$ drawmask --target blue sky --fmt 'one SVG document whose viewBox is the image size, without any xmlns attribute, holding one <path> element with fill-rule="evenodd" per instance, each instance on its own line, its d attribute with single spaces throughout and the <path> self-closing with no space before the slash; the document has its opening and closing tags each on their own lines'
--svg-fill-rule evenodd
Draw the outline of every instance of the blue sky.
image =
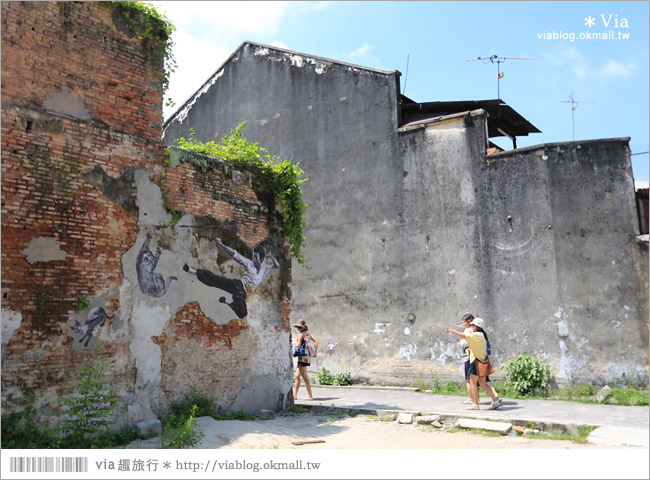
<svg viewBox="0 0 650 480">
<path fill-rule="evenodd" d="M 418 102 L 497 99 L 497 65 L 488 61 L 466 61 L 478 57 L 530 57 L 536 60 L 506 60 L 501 66 L 500 97 L 543 132 L 518 139 L 518 147 L 573 140 L 574 131 L 576 140 L 623 137 L 631 137 L 632 163 L 635 180 L 648 182 L 649 118 L 649 2 L 489 2 L 388 1 L 376 2 L 152 2 L 177 28 L 172 37 L 178 68 L 171 78 L 168 94 L 176 103 L 175 108 L 164 108 L 166 118 L 206 81 L 242 42 L 247 40 L 388 71 L 399 70 L 405 95 Z M 510 140 L 499 138 L 494 142 L 505 148 L 511 148 Z M 569 101 L 571 93 L 578 103 L 573 115 Z"/>
</svg>

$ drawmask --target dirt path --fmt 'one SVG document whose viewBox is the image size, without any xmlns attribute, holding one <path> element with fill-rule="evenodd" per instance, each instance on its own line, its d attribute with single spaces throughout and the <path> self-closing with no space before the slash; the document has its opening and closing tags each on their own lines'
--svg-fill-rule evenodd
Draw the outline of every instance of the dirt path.
<svg viewBox="0 0 650 480">
<path fill-rule="evenodd" d="M 602 450 L 603 445 L 583 444 L 561 440 L 534 439 L 523 436 L 502 436 L 494 437 L 466 432 L 449 432 L 431 427 L 400 424 L 394 421 L 382 421 L 370 416 L 340 417 L 307 413 L 279 416 L 272 420 L 240 421 L 215 421 L 209 417 L 200 417 L 197 421 L 206 436 L 198 447 L 206 449 L 216 448 L 229 449 L 464 449 L 468 448 L 507 449 L 578 449 L 598 448 Z M 310 443 L 298 446 L 291 442 L 324 440 L 324 443 Z"/>
</svg>

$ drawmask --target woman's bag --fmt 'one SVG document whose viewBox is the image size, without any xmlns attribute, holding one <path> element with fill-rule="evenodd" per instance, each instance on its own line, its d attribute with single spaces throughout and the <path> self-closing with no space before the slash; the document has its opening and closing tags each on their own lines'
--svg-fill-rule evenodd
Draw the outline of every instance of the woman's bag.
<svg viewBox="0 0 650 480">
<path fill-rule="evenodd" d="M 303 337 L 301 343 L 300 348 L 295 348 L 293 354 L 294 357 L 303 357 L 308 356 L 307 352 L 306 351 L 306 342 L 304 336 Z"/>
<path fill-rule="evenodd" d="M 316 348 L 311 343 L 311 338 L 309 342 L 308 340 L 306 343 L 306 348 L 310 358 L 316 358 L 317 354 Z"/>
<path fill-rule="evenodd" d="M 489 357 L 487 357 L 485 361 L 478 361 L 480 360 L 476 359 L 478 376 L 481 377 L 486 377 L 491 374 L 495 371 L 489 359 Z"/>
</svg>

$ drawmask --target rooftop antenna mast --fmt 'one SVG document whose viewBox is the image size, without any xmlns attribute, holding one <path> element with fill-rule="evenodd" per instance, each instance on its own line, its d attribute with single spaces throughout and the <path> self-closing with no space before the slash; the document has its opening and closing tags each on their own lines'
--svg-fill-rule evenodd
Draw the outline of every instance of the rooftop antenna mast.
<svg viewBox="0 0 650 480">
<path fill-rule="evenodd" d="M 593 103 L 595 102 L 587 101 L 577 101 L 574 99 L 573 92 L 569 95 L 569 100 L 560 102 L 563 103 L 569 103 L 571 104 L 572 116 L 572 127 L 573 139 L 575 142 L 575 132 L 574 113 L 579 103 Z"/>
<path fill-rule="evenodd" d="M 495 55 L 493 55 L 489 57 L 479 57 L 472 59 L 467 59 L 468 62 L 472 61 L 483 60 L 484 62 L 488 60 L 492 63 L 496 63 L 498 68 L 497 79 L 497 83 L 498 93 L 497 98 L 500 99 L 500 79 L 504 77 L 504 73 L 500 71 L 500 64 L 505 62 L 507 60 L 535 60 L 535 58 L 523 57 L 502 57 Z"/>
</svg>

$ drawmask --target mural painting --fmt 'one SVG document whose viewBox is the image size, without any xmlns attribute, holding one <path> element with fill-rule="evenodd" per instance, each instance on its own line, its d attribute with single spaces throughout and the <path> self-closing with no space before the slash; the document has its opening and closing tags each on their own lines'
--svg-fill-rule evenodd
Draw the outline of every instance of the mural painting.
<svg viewBox="0 0 650 480">
<path fill-rule="evenodd" d="M 92 338 L 95 327 L 104 325 L 107 318 L 108 319 L 113 319 L 116 315 L 108 316 L 103 307 L 97 307 L 90 310 L 84 325 L 81 325 L 77 320 L 71 328 L 73 332 L 78 334 L 81 333 L 82 335 L 79 341 L 80 343 L 86 340 L 83 346 L 87 347 L 89 342 Z"/>
<path fill-rule="evenodd" d="M 177 280 L 176 276 L 169 276 L 166 281 L 161 274 L 154 272 L 161 254 L 161 250 L 158 246 L 154 255 L 150 250 L 149 246 L 151 239 L 151 234 L 148 233 L 136 259 L 136 268 L 140 290 L 146 295 L 157 297 L 163 296 L 167 291 L 172 281 Z"/>
<path fill-rule="evenodd" d="M 266 255 L 264 248 L 259 244 L 254 247 L 252 261 L 241 255 L 235 250 L 225 245 L 219 237 L 215 241 L 238 263 L 244 267 L 245 273 L 241 279 L 226 278 L 204 269 L 192 269 L 187 264 L 183 264 L 183 270 L 196 276 L 199 281 L 206 285 L 220 289 L 232 295 L 232 301 L 228 303 L 225 296 L 219 297 L 219 302 L 229 305 L 239 318 L 247 317 L 247 310 L 246 301 L 248 288 L 254 291 L 267 276 L 280 268 L 278 261 L 270 254 Z M 271 264 L 266 263 L 270 260 Z"/>
</svg>

